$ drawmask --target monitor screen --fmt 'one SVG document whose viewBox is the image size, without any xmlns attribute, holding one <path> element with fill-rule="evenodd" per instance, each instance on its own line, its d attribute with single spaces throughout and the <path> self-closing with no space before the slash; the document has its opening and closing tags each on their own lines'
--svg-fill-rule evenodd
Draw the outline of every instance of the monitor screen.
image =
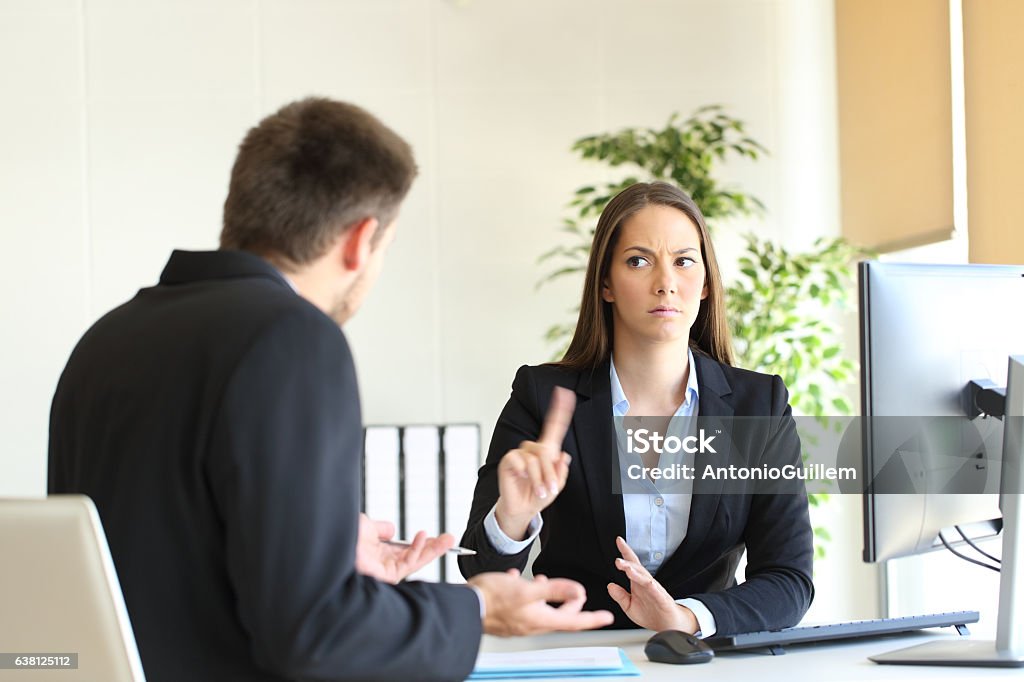
<svg viewBox="0 0 1024 682">
<path fill-rule="evenodd" d="M 906 264 L 862 262 L 859 271 L 862 402 L 862 449 L 865 473 L 875 481 L 864 496 L 864 560 L 873 562 L 942 548 L 939 531 L 949 540 L 961 538 L 954 525 L 974 539 L 998 533 L 1003 421 L 986 416 L 968 419 L 962 401 L 969 381 L 985 379 L 1006 387 L 1008 356 L 1024 350 L 1024 316 L 1019 313 L 1024 296 L 1024 266 Z"/>
</svg>

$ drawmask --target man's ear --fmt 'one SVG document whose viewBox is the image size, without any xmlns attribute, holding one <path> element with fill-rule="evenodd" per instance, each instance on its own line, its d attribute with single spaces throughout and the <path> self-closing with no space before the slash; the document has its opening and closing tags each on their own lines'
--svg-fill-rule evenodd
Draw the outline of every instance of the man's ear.
<svg viewBox="0 0 1024 682">
<path fill-rule="evenodd" d="M 342 242 L 341 257 L 344 268 L 351 271 L 360 270 L 365 264 L 369 257 L 372 250 L 372 240 L 379 227 L 379 221 L 371 216 L 352 224 L 341 236 Z"/>
</svg>

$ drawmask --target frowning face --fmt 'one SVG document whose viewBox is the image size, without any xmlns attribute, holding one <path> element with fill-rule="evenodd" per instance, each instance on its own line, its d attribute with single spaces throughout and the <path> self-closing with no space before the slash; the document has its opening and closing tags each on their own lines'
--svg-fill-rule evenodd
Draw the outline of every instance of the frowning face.
<svg viewBox="0 0 1024 682">
<path fill-rule="evenodd" d="M 613 253 L 608 276 L 603 283 L 602 299 L 612 304 L 615 339 L 627 337 L 638 343 L 672 342 L 687 338 L 698 313 L 701 300 L 707 296 L 706 277 L 698 229 L 691 219 L 679 209 L 662 205 L 648 205 L 623 222 Z"/>
</svg>

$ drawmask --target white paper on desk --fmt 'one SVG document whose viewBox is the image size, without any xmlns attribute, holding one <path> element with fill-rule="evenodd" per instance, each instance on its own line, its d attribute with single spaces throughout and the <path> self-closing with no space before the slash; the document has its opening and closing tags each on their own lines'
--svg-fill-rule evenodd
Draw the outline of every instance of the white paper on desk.
<svg viewBox="0 0 1024 682">
<path fill-rule="evenodd" d="M 505 671 L 527 672 L 532 670 L 561 671 L 616 670 L 622 668 L 622 661 L 617 647 L 574 647 L 510 652 L 483 652 L 479 654 L 473 672 L 478 673 Z"/>
</svg>

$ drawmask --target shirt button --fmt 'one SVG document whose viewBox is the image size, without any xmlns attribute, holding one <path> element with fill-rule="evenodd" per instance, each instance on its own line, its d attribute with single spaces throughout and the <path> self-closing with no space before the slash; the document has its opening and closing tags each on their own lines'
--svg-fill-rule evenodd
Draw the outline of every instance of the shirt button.
<svg viewBox="0 0 1024 682">
<path fill-rule="evenodd" d="M 657 560 L 661 560 L 663 557 L 663 553 L 661 552 L 655 552 L 654 557 Z"/>
<path fill-rule="evenodd" d="M 656 506 L 661 507 L 664 503 L 664 501 L 662 497 L 656 497 L 654 501 Z"/>
</svg>

